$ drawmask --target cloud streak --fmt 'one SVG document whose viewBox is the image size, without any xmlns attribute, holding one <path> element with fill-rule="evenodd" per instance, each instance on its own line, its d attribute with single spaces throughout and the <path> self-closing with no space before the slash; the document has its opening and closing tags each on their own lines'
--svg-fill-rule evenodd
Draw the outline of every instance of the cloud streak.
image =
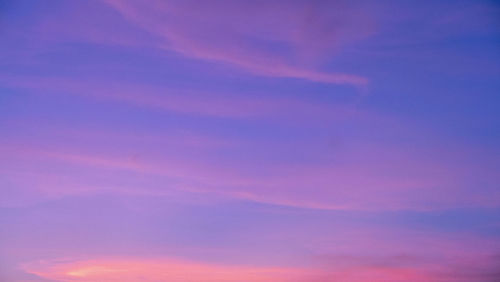
<svg viewBox="0 0 500 282">
<path fill-rule="evenodd" d="M 158 143 L 151 137 L 142 141 L 133 139 L 131 144 L 140 144 L 149 149 L 139 149 L 126 153 L 119 148 L 112 151 L 103 147 L 65 147 L 57 149 L 30 147 L 4 146 L 4 157 L 11 159 L 10 163 L 25 163 L 29 157 L 33 168 L 51 167 L 53 172 L 59 171 L 77 183 L 84 181 L 79 177 L 85 172 L 87 179 L 97 179 L 105 172 L 129 172 L 127 179 L 133 183 L 141 179 L 143 184 L 135 189 L 137 193 L 149 193 L 164 195 L 176 191 L 205 194 L 262 203 L 309 209 L 334 210 L 430 210 L 472 206 L 495 207 L 500 203 L 484 194 L 478 194 L 463 185 L 480 173 L 490 174 L 470 166 L 458 166 L 448 162 L 424 158 L 403 151 L 399 148 L 380 146 L 370 148 L 354 146 L 346 147 L 338 158 L 347 160 L 338 164 L 322 164 L 294 165 L 280 162 L 262 163 L 262 159 L 237 161 L 220 157 L 220 153 L 243 149 L 260 151 L 249 143 L 235 140 L 222 147 L 198 147 L 197 152 L 190 157 L 187 153 L 196 148 L 189 144 L 175 144 L 170 148 L 165 148 L 163 156 L 155 156 L 154 151 Z M 107 176 L 108 184 L 115 193 L 129 193 L 135 191 L 125 187 L 119 177 Z M 95 135 L 105 139 L 114 138 L 126 146 L 127 135 L 108 136 Z M 153 176 L 164 178 L 164 184 L 153 184 L 143 180 Z M 89 144 L 94 143 L 90 134 L 85 134 Z M 453 197 L 445 197 L 451 191 L 455 193 Z M 103 150 L 109 150 L 108 154 L 96 153 Z M 254 167 L 254 163 L 261 163 L 259 168 Z M 100 190 L 90 189 L 90 194 Z M 54 188 L 56 195 L 62 192 Z M 74 193 L 82 193 L 77 188 Z M 384 164 L 379 163 L 381 159 L 385 160 Z M 44 192 L 52 193 L 50 188 Z M 64 194 L 72 193 L 66 189 Z"/>
<path fill-rule="evenodd" d="M 278 2 L 270 4 L 263 2 L 257 5 L 240 2 L 238 6 L 231 2 L 217 1 L 209 5 L 194 1 L 179 2 L 173 1 L 168 2 L 152 1 L 145 3 L 130 1 L 108 0 L 104 1 L 118 11 L 126 18 L 153 34 L 166 40 L 163 47 L 193 58 L 222 62 L 239 67 L 252 73 L 263 76 L 297 78 L 317 82 L 337 84 L 347 84 L 361 87 L 369 83 L 365 77 L 348 74 L 317 71 L 304 64 L 294 64 L 290 62 L 303 57 L 315 57 L 324 56 L 325 50 L 330 50 L 345 39 L 340 36 L 351 39 L 365 36 L 371 32 L 368 23 L 363 23 L 362 15 L 356 14 L 345 5 L 340 4 L 334 7 L 323 7 L 317 2 L 300 3 Z M 248 42 L 249 38 L 257 38 L 266 44 L 279 46 L 275 52 L 260 50 Z M 321 13 L 325 9 L 339 9 L 339 14 L 346 13 L 341 24 Z M 317 34 L 321 39 L 315 38 L 313 44 L 309 44 L 309 34 Z M 292 50 L 293 57 L 285 58 L 286 50 Z M 279 24 L 296 22 L 298 26 L 294 27 Z M 349 18 L 358 17 L 358 21 Z M 314 44 L 323 41 L 319 46 Z M 290 29 L 298 32 L 290 33 Z"/>
</svg>

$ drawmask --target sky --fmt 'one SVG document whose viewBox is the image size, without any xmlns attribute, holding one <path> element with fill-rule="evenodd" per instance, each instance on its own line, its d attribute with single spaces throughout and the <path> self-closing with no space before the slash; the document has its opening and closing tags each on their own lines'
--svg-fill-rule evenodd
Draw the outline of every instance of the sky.
<svg viewBox="0 0 500 282">
<path fill-rule="evenodd" d="M 497 1 L 295 0 L 15 0 L 0 0 L 0 281 L 275 281 L 279 282 L 378 281 L 500 281 L 500 5 Z"/>
</svg>

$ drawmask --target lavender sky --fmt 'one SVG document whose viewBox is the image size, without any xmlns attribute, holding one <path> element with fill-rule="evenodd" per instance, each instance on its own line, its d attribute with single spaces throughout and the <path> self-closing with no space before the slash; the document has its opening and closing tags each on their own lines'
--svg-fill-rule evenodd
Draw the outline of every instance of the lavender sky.
<svg viewBox="0 0 500 282">
<path fill-rule="evenodd" d="M 479 281 L 500 281 L 500 4 L 494 1 L 440 1 L 158 0 L 0 0 L 0 281 Z"/>
</svg>

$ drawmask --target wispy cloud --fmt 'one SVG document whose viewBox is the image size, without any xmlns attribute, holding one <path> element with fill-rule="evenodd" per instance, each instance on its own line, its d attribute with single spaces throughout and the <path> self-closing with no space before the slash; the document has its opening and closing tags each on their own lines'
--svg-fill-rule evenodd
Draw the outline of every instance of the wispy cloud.
<svg viewBox="0 0 500 282">
<path fill-rule="evenodd" d="M 317 82 L 362 86 L 367 84 L 368 79 L 362 76 L 340 73 L 334 73 L 314 70 L 304 58 L 319 57 L 323 58 L 346 41 L 362 38 L 372 32 L 367 16 L 352 9 L 346 4 L 326 4 L 314 1 L 310 2 L 293 3 L 286 1 L 269 3 L 265 2 L 251 4 L 241 1 L 229 2 L 217 1 L 209 5 L 193 1 L 178 2 L 174 1 L 166 2 L 154 1 L 142 2 L 110 0 L 105 2 L 120 12 L 126 18 L 153 34 L 165 40 L 163 47 L 190 57 L 227 63 L 241 68 L 255 74 L 264 76 L 297 78 Z M 251 39 L 260 41 L 269 48 L 265 50 L 257 47 L 251 43 Z M 323 9 L 336 10 L 339 17 L 328 18 L 332 15 L 323 14 Z"/>
<path fill-rule="evenodd" d="M 86 146 L 51 148 L 4 146 L 4 157 L 11 159 L 9 166 L 3 165 L 4 169 L 17 163 L 25 163 L 29 157 L 32 167 L 51 168 L 52 173 L 57 171 L 81 184 L 97 178 L 106 171 L 117 173 L 116 177 L 107 176 L 107 187 L 117 193 L 131 193 L 135 189 L 124 185 L 120 171 L 127 172 L 126 177 L 130 183 L 136 183 L 140 179 L 142 184 L 135 188 L 137 193 L 165 195 L 175 191 L 182 191 L 269 204 L 309 209 L 332 210 L 430 210 L 472 206 L 498 206 L 498 202 L 484 194 L 478 194 L 461 183 L 467 183 L 479 173 L 489 173 L 473 166 L 461 166 L 444 161 L 436 161 L 400 151 L 404 149 L 383 146 L 367 148 L 367 143 L 363 147 L 352 146 L 349 152 L 345 150 L 339 159 L 351 160 L 340 164 L 320 163 L 304 165 L 296 165 L 279 162 L 266 163 L 259 159 L 240 162 L 219 156 L 225 152 L 247 148 L 256 150 L 244 142 L 233 140 L 228 147 L 215 147 L 215 151 L 209 147 L 199 147 L 195 154 L 190 153 L 195 148 L 190 144 L 177 144 L 171 148 L 165 148 L 161 157 L 154 154 L 159 143 L 150 138 L 133 144 L 142 144 L 145 148 L 127 153 L 120 149 L 109 148 L 107 154 L 99 153 L 104 147 Z M 162 185 L 144 181 L 145 175 L 164 178 Z M 71 194 L 71 189 L 54 188 L 45 191 L 46 193 Z M 125 145 L 127 137 L 104 137 L 97 138 L 114 138 Z M 87 144 L 93 144 L 91 134 L 87 134 Z M 455 193 L 453 197 L 445 197 L 451 191 Z M 75 189 L 74 194 L 82 193 L 82 189 Z M 99 190 L 94 189 L 87 190 L 92 194 Z M 257 168 L 253 165 L 257 163 L 262 164 Z M 379 163 L 382 158 L 386 163 Z"/>
<path fill-rule="evenodd" d="M 14 76 L 0 75 L 0 81 L 6 86 L 15 89 L 25 89 L 34 91 L 40 95 L 58 94 L 63 95 L 79 95 L 93 100 L 123 103 L 137 107 L 182 114 L 226 118 L 246 119 L 257 118 L 261 119 L 268 118 L 289 118 L 300 114 L 303 118 L 320 120 L 325 119 L 343 119 L 356 116 L 362 116 L 366 118 L 378 118 L 373 114 L 361 111 L 351 104 L 326 104 L 289 97 L 267 97 L 261 93 L 243 95 L 239 93 L 193 90 L 170 87 L 118 82 L 104 82 L 97 79 L 63 79 L 54 77 Z"/>
</svg>

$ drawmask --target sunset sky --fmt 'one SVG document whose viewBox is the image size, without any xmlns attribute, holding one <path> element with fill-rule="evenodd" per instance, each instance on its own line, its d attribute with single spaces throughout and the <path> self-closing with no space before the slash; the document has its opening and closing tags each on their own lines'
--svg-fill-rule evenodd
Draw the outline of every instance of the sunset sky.
<svg viewBox="0 0 500 282">
<path fill-rule="evenodd" d="M 0 0 L 0 281 L 176 281 L 275 281 L 279 282 L 378 281 L 500 281 L 500 5 L 497 1 L 295 0 Z"/>
</svg>

